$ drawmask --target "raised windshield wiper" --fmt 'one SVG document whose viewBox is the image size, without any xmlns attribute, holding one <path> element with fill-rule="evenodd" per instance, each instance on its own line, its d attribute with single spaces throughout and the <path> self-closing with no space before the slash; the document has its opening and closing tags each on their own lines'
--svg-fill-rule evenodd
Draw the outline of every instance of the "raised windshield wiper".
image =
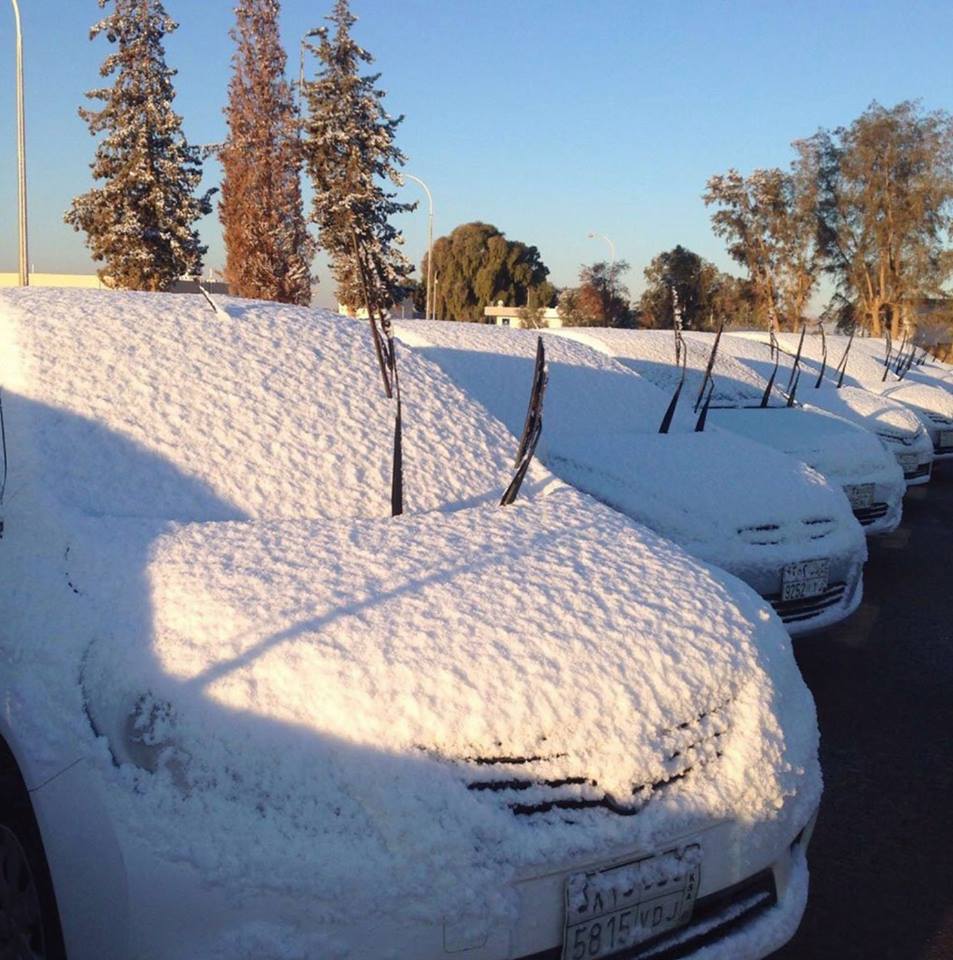
<svg viewBox="0 0 953 960">
<path fill-rule="evenodd" d="M 900 372 L 905 360 L 905 354 L 904 352 L 907 341 L 907 334 L 905 330 L 898 351 L 894 368 L 894 372 L 900 379 Z"/>
<path fill-rule="evenodd" d="M 806 332 L 806 324 L 802 324 L 802 328 L 797 350 L 794 359 L 787 386 L 785 393 L 789 396 L 799 374 L 800 359 Z"/>
<path fill-rule="evenodd" d="M 388 399 L 396 399 L 396 405 L 393 444 L 391 488 L 391 503 L 392 517 L 403 513 L 402 428 L 402 405 L 396 357 L 396 349 L 392 323 L 378 303 L 377 294 L 380 286 L 375 284 L 373 296 L 368 278 L 368 272 L 353 225 L 351 231 L 352 247 L 372 334 L 375 351 L 383 381 L 385 394 Z"/>
<path fill-rule="evenodd" d="M 884 362 L 884 371 L 882 377 L 882 382 L 886 382 L 887 374 L 890 368 L 890 362 L 892 354 L 892 336 L 889 327 L 884 328 L 886 350 Z"/>
<path fill-rule="evenodd" d="M 768 381 L 760 403 L 761 408 L 766 408 L 768 404 L 779 366 L 780 356 L 780 347 L 773 329 L 770 332 L 770 341 L 771 355 L 774 360 L 774 366 L 770 377 Z"/>
<path fill-rule="evenodd" d="M 820 333 L 822 340 L 822 363 L 819 375 L 815 383 L 815 389 L 819 388 L 822 384 L 823 379 L 826 368 L 828 356 L 825 331 L 822 322 L 819 326 Z"/>
<path fill-rule="evenodd" d="M 542 429 L 543 404 L 548 378 L 543 340 L 539 335 L 537 346 L 533 380 L 526 418 L 516 457 L 514 462 L 515 474 L 500 500 L 500 506 L 511 505 L 516 499 L 536 449 Z"/>
<path fill-rule="evenodd" d="M 843 355 L 837 367 L 838 374 L 838 379 L 836 385 L 836 389 L 841 389 L 846 371 L 849 353 L 853 342 L 856 331 L 856 321 L 851 328 L 850 336 Z"/>
<path fill-rule="evenodd" d="M 712 379 L 712 371 L 717 353 L 724 326 L 724 321 L 720 325 L 715 337 L 712 349 L 709 356 L 702 384 L 693 409 L 697 412 L 705 397 L 705 391 Z M 710 393 L 707 400 L 710 401 Z"/>
<path fill-rule="evenodd" d="M 686 377 L 687 361 L 687 346 L 682 335 L 682 315 L 676 289 L 672 288 L 674 320 L 673 326 L 675 349 L 675 364 L 681 367 L 681 375 L 673 395 L 659 427 L 659 434 L 665 434 L 669 431 Z"/>
</svg>

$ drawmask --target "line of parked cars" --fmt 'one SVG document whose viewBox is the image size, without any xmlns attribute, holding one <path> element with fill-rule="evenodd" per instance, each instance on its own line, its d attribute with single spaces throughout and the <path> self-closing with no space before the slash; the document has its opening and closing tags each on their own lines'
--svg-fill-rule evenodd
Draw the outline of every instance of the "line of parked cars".
<svg viewBox="0 0 953 960">
<path fill-rule="evenodd" d="M 792 656 L 791 637 L 846 618 L 860 603 L 867 538 L 896 528 L 907 484 L 928 482 L 934 457 L 953 455 L 943 416 L 953 415 L 953 372 L 931 361 L 888 386 L 869 388 L 867 344 L 858 339 L 839 390 L 814 345 L 714 335 L 598 330 L 547 332 L 543 431 L 517 500 L 505 506 L 540 344 L 536 332 L 414 321 L 397 323 L 400 446 L 395 447 L 395 401 L 384 396 L 367 323 L 316 310 L 226 299 L 87 291 L 30 290 L 0 295 L 3 454 L 0 640 L 0 956 L 82 960 L 369 958 L 525 960 L 766 956 L 793 936 L 807 900 L 806 853 L 822 792 L 815 707 Z M 392 497 L 396 450 L 402 462 L 401 513 Z"/>
</svg>

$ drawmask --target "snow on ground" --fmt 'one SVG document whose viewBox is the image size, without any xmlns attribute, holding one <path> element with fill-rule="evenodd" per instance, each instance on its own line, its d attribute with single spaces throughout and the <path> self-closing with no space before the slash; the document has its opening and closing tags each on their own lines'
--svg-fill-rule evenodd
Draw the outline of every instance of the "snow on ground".
<svg viewBox="0 0 953 960">
<path fill-rule="evenodd" d="M 693 395 L 687 386 L 671 433 L 661 436 L 657 430 L 671 397 L 604 354 L 561 336 L 545 335 L 549 379 L 544 406 L 544 427 L 537 455 L 563 479 L 632 516 L 701 557 L 737 572 L 761 566 L 776 568 L 820 547 L 800 521 L 825 517 L 831 521 L 824 551 L 864 556 L 863 537 L 840 490 L 832 487 L 814 470 L 771 449 L 714 427 L 697 434 L 691 408 Z M 398 337 L 416 352 L 438 366 L 516 434 L 523 426 L 537 341 L 536 332 L 474 324 L 404 321 L 397 324 Z M 746 529 L 776 522 L 792 529 L 784 543 L 754 549 L 741 533 Z"/>
<path fill-rule="evenodd" d="M 8 590 L 0 597 L 0 654 L 6 715 L 32 749 L 27 778 L 36 785 L 79 756 L 90 755 L 121 842 L 193 869 L 204 879 L 251 897 L 260 889 L 295 896 L 313 920 L 365 923 L 368 916 L 394 915 L 437 922 L 449 914 L 511 915 L 516 903 L 501 893 L 507 880 L 527 866 L 653 844 L 725 816 L 751 827 L 751 843 L 771 849 L 805 822 L 820 794 L 815 713 L 779 621 L 750 589 L 582 494 L 556 483 L 506 509 L 494 506 L 513 439 L 425 359 L 401 350 L 413 509 L 400 519 L 385 518 L 390 429 L 364 327 L 322 313 L 224 301 L 232 319 L 200 312 L 198 298 L 33 291 L 0 297 L 4 395 L 11 470 L 3 545 Z M 471 781 L 525 771 L 505 758 L 528 755 L 539 780 L 581 778 L 557 790 L 647 805 L 635 818 L 595 811 L 515 817 L 504 793 L 467 789 Z"/>
</svg>

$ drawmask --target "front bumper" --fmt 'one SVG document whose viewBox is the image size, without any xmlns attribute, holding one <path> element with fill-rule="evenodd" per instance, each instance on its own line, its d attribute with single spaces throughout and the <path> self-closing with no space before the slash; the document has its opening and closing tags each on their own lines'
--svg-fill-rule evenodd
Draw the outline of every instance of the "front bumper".
<svg viewBox="0 0 953 960">
<path fill-rule="evenodd" d="M 292 896 L 266 892 L 237 899 L 221 887 L 205 884 L 192 864 L 157 859 L 138 837 L 125 836 L 120 849 L 105 817 L 85 763 L 79 763 L 35 793 L 36 805 L 47 813 L 66 802 L 79 802 L 74 816 L 46 835 L 70 960 L 260 960 L 272 957 L 322 957 L 326 960 L 381 960 L 411 956 L 418 960 L 559 960 L 564 920 L 564 889 L 569 873 L 630 862 L 679 845 L 699 843 L 703 850 L 696 912 L 688 925 L 652 943 L 665 951 L 652 957 L 689 958 L 713 942 L 725 946 L 733 960 L 759 960 L 791 938 L 803 914 L 807 893 L 806 850 L 815 820 L 800 801 L 785 805 L 771 823 L 724 821 L 659 842 L 658 850 L 628 850 L 611 859 L 568 862 L 541 874 L 519 877 L 501 892 L 513 904 L 508 919 L 489 924 L 481 919 L 450 918 L 440 925 L 370 916 L 361 926 L 335 924 L 320 905 Z M 617 954 L 618 959 L 647 956 L 645 943 L 637 953 Z"/>
<path fill-rule="evenodd" d="M 806 854 L 816 819 L 816 814 L 800 833 L 775 861 L 763 870 L 735 883 L 703 895 L 696 901 L 691 921 L 685 927 L 616 955 L 617 960 L 689 960 L 717 946 L 720 955 L 737 960 L 759 960 L 783 946 L 793 935 L 799 924 L 806 905 L 808 886 Z M 517 960 L 562 960 L 559 946 L 532 954 L 525 954 Z"/>
<path fill-rule="evenodd" d="M 899 525 L 902 518 L 902 499 L 906 489 L 906 483 L 896 484 L 885 482 L 874 482 L 871 503 L 863 506 L 852 506 L 853 514 L 863 528 L 866 535 L 871 536 L 892 533 Z M 865 486 L 861 481 L 854 484 L 844 484 L 845 488 L 852 485 Z"/>
<path fill-rule="evenodd" d="M 837 624 L 851 615 L 860 605 L 863 594 L 862 576 L 864 555 L 859 553 L 851 555 L 836 555 L 831 558 L 828 588 L 817 596 L 787 601 L 782 600 L 783 567 L 777 566 L 767 567 L 759 565 L 744 569 L 731 569 L 732 573 L 749 583 L 773 608 L 792 637 L 817 632 Z M 798 560 L 819 559 L 825 557 L 822 551 L 811 552 L 808 547 Z"/>
</svg>

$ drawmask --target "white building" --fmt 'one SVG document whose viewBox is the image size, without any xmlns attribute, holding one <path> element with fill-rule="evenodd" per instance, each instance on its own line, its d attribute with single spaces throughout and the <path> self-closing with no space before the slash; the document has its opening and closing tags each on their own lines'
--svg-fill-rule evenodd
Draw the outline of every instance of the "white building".
<svg viewBox="0 0 953 960">
<path fill-rule="evenodd" d="M 494 306 L 488 306 L 484 308 L 484 316 L 496 325 L 520 328 L 526 325 L 521 317 L 521 312 L 524 308 L 499 304 Z M 540 320 L 540 326 L 551 328 L 558 328 L 564 326 L 557 308 L 545 308 L 542 312 Z"/>
</svg>

